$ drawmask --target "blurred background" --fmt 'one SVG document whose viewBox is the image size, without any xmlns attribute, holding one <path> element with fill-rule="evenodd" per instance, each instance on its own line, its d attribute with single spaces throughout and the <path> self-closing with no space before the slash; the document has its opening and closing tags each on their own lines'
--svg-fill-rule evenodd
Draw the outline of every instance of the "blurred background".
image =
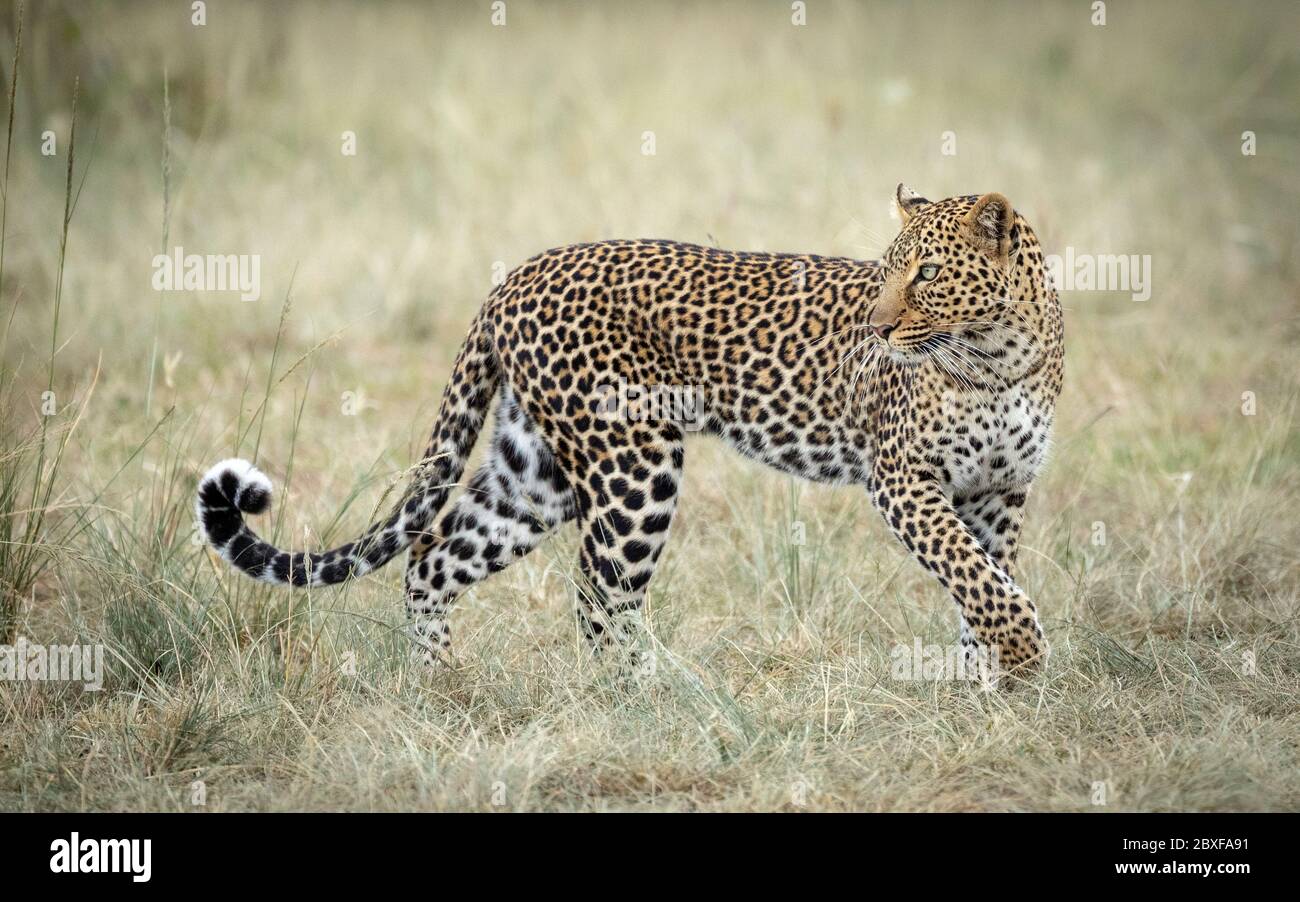
<svg viewBox="0 0 1300 902">
<path fill-rule="evenodd" d="M 6 322 L 4 416 L 11 544 L 28 554 L 3 576 L 13 635 L 94 638 L 117 650 L 117 684 L 149 698 L 144 714 L 108 697 L 35 696 L 1 753 L 0 799 L 17 806 L 182 807 L 192 768 L 232 767 L 221 802 L 230 807 L 478 807 L 494 773 L 521 774 L 518 807 L 785 807 L 793 781 L 808 779 L 815 808 L 1087 807 L 1087 785 L 1110 779 L 1126 807 L 1285 807 L 1300 804 L 1294 700 L 1297 664 L 1297 243 L 1300 238 L 1300 6 L 1280 3 L 578 3 L 117 3 L 44 0 L 26 4 L 11 136 L 0 296 Z M 1065 291 L 1068 362 L 1053 459 L 1030 504 L 1025 577 L 1054 643 L 1058 719 L 991 730 L 980 700 L 954 711 L 932 688 L 878 688 L 892 642 L 955 637 L 951 605 L 891 541 L 860 493 L 800 486 L 705 443 L 688 452 L 688 489 L 648 608 L 655 634 L 686 663 L 647 723 L 624 710 L 576 705 L 565 687 L 578 652 L 568 600 L 573 538 L 565 534 L 458 605 L 452 629 L 465 665 L 434 702 L 413 692 L 399 669 L 400 567 L 315 603 L 230 581 L 192 541 L 192 480 L 219 456 L 253 453 L 278 485 L 273 534 L 296 547 L 342 538 L 368 520 L 388 483 L 415 458 L 466 327 L 497 275 L 549 246 L 613 237 L 661 237 L 731 248 L 878 257 L 898 229 L 888 204 L 898 181 L 932 198 L 1000 190 L 1034 226 L 1049 253 L 1149 255 L 1150 300 L 1121 291 Z M 153 290 L 153 257 L 181 246 L 185 253 L 259 255 L 261 300 L 226 292 Z M 349 654 L 398 701 L 335 697 L 335 664 Z M 322 734 L 258 707 L 267 690 L 329 715 Z M 19 8 L 0 11 L 0 72 L 8 89 Z M 43 427 L 61 443 L 57 475 L 30 463 Z M 62 762 L 125 747 L 125 752 L 67 784 Z M 60 264 L 74 95 L 76 128 L 66 247 Z M 1115 684 L 1140 690 L 1101 716 Z M 47 499 L 36 527 L 26 479 Z M 53 387 L 56 414 L 42 418 L 42 392 Z M 791 543 L 792 522 L 806 524 L 807 544 Z M 504 709 L 518 729 L 489 725 Z"/>
</svg>

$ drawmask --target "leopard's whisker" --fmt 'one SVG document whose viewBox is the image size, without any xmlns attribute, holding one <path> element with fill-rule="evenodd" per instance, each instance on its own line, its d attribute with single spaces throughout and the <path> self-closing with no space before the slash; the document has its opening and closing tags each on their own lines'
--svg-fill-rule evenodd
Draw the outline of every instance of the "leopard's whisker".
<svg viewBox="0 0 1300 902">
<path fill-rule="evenodd" d="M 963 387 L 973 391 L 974 387 L 969 379 L 955 370 L 946 351 L 936 345 L 929 349 L 932 357 L 943 372 L 949 375 Z"/>
<path fill-rule="evenodd" d="M 850 358 L 861 348 L 872 343 L 874 339 L 869 338 L 852 347 L 840 360 L 839 364 L 835 368 L 828 376 L 819 383 L 819 387 L 824 386 L 826 382 L 833 378 Z"/>
<path fill-rule="evenodd" d="M 948 362 L 946 369 L 958 382 L 974 392 L 987 391 L 989 387 L 987 384 L 975 385 L 977 379 L 982 380 L 985 375 L 991 376 L 999 381 L 1005 389 L 1010 387 L 998 374 L 984 370 L 963 355 L 956 346 L 948 346 L 944 348 L 937 347 L 933 349 Z M 976 398 L 974 402 L 993 413 L 994 407 L 988 400 Z M 961 367 L 964 377 L 960 377 L 951 369 L 955 366 Z"/>
<path fill-rule="evenodd" d="M 833 337 L 855 331 L 860 329 L 867 328 L 867 323 L 861 323 L 831 332 L 826 335 L 795 347 L 799 350 L 803 350 L 817 345 L 823 343 Z"/>
<path fill-rule="evenodd" d="M 983 326 L 993 328 L 1000 328 L 1021 334 L 1026 339 L 1032 341 L 1037 340 L 1033 334 L 1019 327 L 1008 324 L 985 320 L 967 321 L 941 324 L 931 327 L 938 331 L 951 333 L 952 330 L 963 327 L 976 326 Z"/>
<path fill-rule="evenodd" d="M 960 354 L 956 348 L 950 346 L 941 352 L 946 355 L 952 366 L 960 366 L 965 376 L 964 383 L 972 392 L 988 391 L 989 386 L 983 383 L 975 384 L 977 379 L 982 380 L 986 373 Z M 980 406 L 992 412 L 994 406 L 987 400 L 976 397 L 975 402 Z M 996 374 L 987 373 L 987 375 L 992 375 L 996 378 Z"/>
<path fill-rule="evenodd" d="M 976 372 L 983 371 L 997 380 L 1005 388 L 1009 388 L 1009 384 L 996 369 L 1004 364 L 987 353 L 959 336 L 949 333 L 944 333 L 945 339 L 953 343 L 950 349 Z M 964 348 L 981 356 L 988 362 L 986 366 L 977 365 L 977 362 L 966 358 Z"/>
<path fill-rule="evenodd" d="M 879 353 L 881 346 L 877 345 L 872 348 L 873 353 L 867 355 L 859 366 L 850 386 L 848 401 L 851 405 L 858 380 L 870 364 L 871 369 L 864 387 L 869 390 L 871 381 L 885 356 L 883 353 Z"/>
</svg>

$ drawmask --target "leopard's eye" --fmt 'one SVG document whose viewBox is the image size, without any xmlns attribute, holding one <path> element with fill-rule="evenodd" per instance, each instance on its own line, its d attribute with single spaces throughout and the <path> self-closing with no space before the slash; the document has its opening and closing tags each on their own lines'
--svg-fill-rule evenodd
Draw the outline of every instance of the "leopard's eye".
<svg viewBox="0 0 1300 902">
<path fill-rule="evenodd" d="M 926 264 L 921 266 L 917 274 L 915 281 L 920 282 L 933 280 L 938 274 L 940 267 L 936 264 Z"/>
</svg>

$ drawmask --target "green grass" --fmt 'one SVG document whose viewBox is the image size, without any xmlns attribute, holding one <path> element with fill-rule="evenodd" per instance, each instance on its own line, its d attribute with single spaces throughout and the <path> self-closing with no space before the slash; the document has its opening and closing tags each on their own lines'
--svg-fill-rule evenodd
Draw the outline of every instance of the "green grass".
<svg viewBox="0 0 1300 902">
<path fill-rule="evenodd" d="M 807 26 L 791 26 L 789 3 L 611 6 L 510 2 L 506 28 L 492 28 L 487 6 L 209 4 L 207 26 L 190 26 L 188 6 L 43 3 L 26 11 L 5 183 L 0 308 L 8 327 L 0 360 L 0 583 L 13 634 L 43 643 L 103 642 L 108 659 L 105 689 L 0 681 L 0 809 L 259 810 L 304 809 L 1074 810 L 1295 809 L 1300 807 L 1300 477 L 1297 241 L 1300 63 L 1292 46 L 1300 15 L 1292 4 L 1110 4 L 1105 27 L 1089 25 L 1089 4 L 1059 3 L 1027 16 L 1017 4 L 809 4 Z M 930 196 L 997 190 L 1009 195 L 1053 252 L 1151 254 L 1155 290 L 1144 304 L 1123 293 L 1065 292 L 1068 364 L 1052 460 L 1030 499 L 1021 568 L 1055 650 L 1045 675 L 1014 693 L 890 678 L 895 643 L 951 644 L 957 631 L 952 603 L 888 535 L 861 491 L 797 485 L 704 440 L 689 446 L 684 499 L 646 610 L 658 667 L 631 688 L 587 660 L 573 614 L 576 544 L 570 529 L 467 595 L 453 614 L 456 667 L 426 678 L 406 670 L 399 566 L 337 590 L 291 593 L 241 580 L 193 541 L 193 483 L 219 457 L 253 454 L 277 484 L 274 510 L 256 526 L 286 545 L 336 543 L 366 524 L 419 452 L 454 354 L 499 262 L 510 268 L 546 246 L 607 237 L 668 237 L 738 248 L 878 256 L 895 232 L 887 201 L 900 180 Z M 179 244 L 192 253 L 260 253 L 263 296 L 150 290 L 152 255 Z M 13 47 L 17 12 L 0 22 L 0 47 Z M 58 413 L 41 417 L 41 392 L 53 389 Z M 357 133 L 357 156 L 340 154 L 342 132 Z M 373 402 L 345 416 L 345 391 Z M 56 132 L 58 155 L 40 155 L 45 130 Z M 1257 133 L 1257 156 L 1240 153 L 1245 130 Z M 957 155 L 940 154 L 945 131 L 956 132 Z M 643 132 L 655 131 L 656 155 L 642 155 Z"/>
</svg>

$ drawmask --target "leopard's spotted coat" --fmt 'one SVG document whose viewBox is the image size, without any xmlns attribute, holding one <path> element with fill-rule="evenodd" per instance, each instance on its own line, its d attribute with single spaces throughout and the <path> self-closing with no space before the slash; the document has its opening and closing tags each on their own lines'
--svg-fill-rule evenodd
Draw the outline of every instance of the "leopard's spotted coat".
<svg viewBox="0 0 1300 902">
<path fill-rule="evenodd" d="M 324 553 L 285 553 L 256 537 L 242 519 L 270 504 L 270 482 L 244 461 L 224 461 L 200 481 L 198 513 L 209 542 L 236 568 L 268 582 L 323 586 L 367 573 L 408 547 L 406 603 L 417 650 L 429 661 L 450 649 L 447 613 L 457 594 L 533 549 L 548 532 L 573 518 L 581 531 L 581 621 L 597 646 L 629 641 L 676 508 L 686 436 L 695 431 L 719 437 L 747 456 L 811 481 L 862 485 L 902 544 L 949 590 L 960 611 L 962 645 L 994 651 L 1003 669 L 1034 667 L 1048 654 L 1034 605 L 1012 578 L 1026 494 L 1044 459 L 1062 376 L 1062 318 L 1035 234 L 1001 194 L 929 202 L 900 185 L 895 200 L 904 225 L 879 262 L 805 255 L 731 252 L 667 241 L 607 241 L 549 250 L 516 268 L 485 302 L 455 363 L 424 459 L 397 509 L 355 541 Z M 494 396 L 499 399 L 490 454 L 453 508 L 436 520 L 453 484 L 459 480 Z"/>
</svg>

